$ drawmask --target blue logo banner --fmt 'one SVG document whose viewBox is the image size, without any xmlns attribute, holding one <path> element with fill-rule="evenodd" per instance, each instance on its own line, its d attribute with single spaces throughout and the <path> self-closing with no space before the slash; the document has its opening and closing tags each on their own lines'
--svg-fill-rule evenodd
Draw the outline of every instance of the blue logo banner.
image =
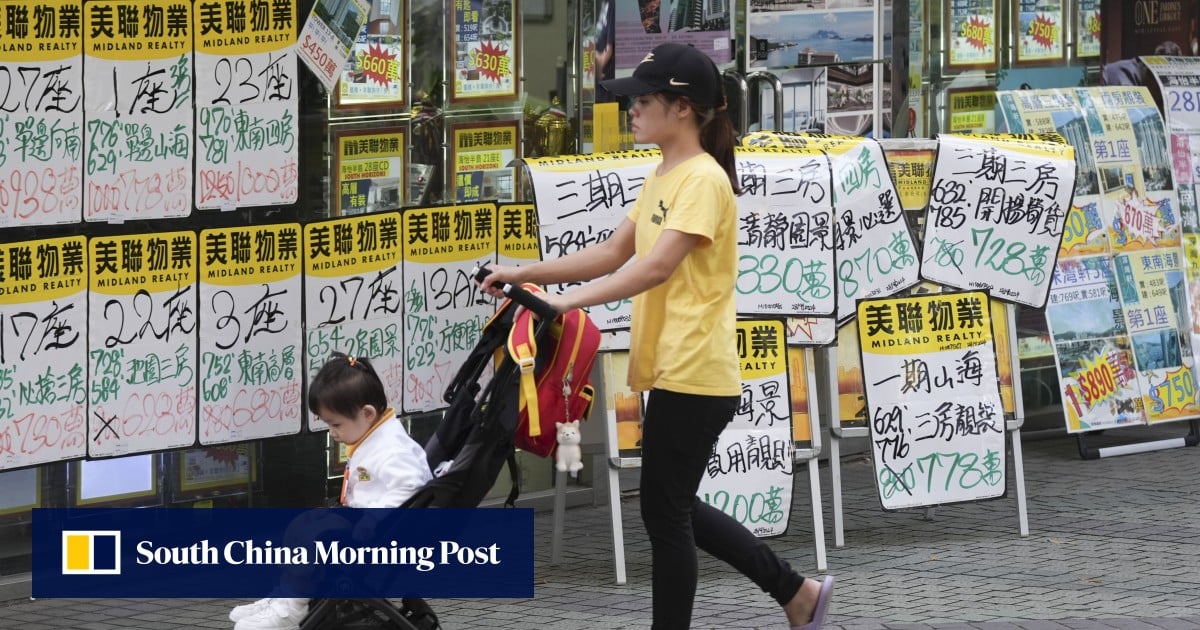
<svg viewBox="0 0 1200 630">
<path fill-rule="evenodd" d="M 448 597 L 527 598 L 533 596 L 533 511 L 528 509 L 164 509 L 81 509 L 33 509 L 33 596 L 42 598 L 161 597 L 219 598 L 302 597 L 373 598 Z"/>
</svg>

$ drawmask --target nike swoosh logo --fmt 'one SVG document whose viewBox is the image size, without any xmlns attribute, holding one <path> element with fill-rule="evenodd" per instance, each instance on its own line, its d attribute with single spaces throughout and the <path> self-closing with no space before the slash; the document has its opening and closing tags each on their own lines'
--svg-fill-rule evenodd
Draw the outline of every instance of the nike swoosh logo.
<svg viewBox="0 0 1200 630">
<path fill-rule="evenodd" d="M 690 84 L 687 82 L 680 82 L 674 79 L 675 78 L 670 78 L 669 81 L 669 85 L 676 86 L 687 86 Z"/>
</svg>

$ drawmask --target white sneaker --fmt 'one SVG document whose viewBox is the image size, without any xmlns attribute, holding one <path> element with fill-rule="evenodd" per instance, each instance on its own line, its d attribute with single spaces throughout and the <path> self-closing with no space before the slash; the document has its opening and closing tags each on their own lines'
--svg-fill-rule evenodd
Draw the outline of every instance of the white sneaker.
<svg viewBox="0 0 1200 630">
<path fill-rule="evenodd" d="M 234 630 L 298 630 L 300 622 L 304 619 L 308 612 L 309 599 L 287 598 L 272 598 L 257 612 L 236 622 Z"/>
<path fill-rule="evenodd" d="M 249 604 L 240 605 L 235 607 L 229 612 L 229 620 L 236 622 L 254 615 L 268 606 L 271 598 L 263 598 Z"/>
</svg>

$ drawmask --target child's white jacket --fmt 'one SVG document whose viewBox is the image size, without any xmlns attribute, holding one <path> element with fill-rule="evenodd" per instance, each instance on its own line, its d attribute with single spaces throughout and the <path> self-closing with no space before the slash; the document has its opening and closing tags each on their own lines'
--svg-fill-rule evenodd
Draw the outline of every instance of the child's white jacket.
<svg viewBox="0 0 1200 630">
<path fill-rule="evenodd" d="M 425 453 L 421 446 L 408 435 L 401 422 L 393 413 L 355 446 L 349 458 L 343 504 L 348 507 L 361 508 L 386 508 L 397 507 L 413 495 L 415 491 L 432 479 Z"/>
</svg>

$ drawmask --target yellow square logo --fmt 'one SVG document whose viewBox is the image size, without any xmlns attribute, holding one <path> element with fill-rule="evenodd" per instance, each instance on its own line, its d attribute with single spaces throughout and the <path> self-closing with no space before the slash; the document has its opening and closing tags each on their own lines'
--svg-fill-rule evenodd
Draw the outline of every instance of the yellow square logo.
<svg viewBox="0 0 1200 630">
<path fill-rule="evenodd" d="M 113 575 L 120 574 L 120 531 L 79 531 L 63 530 L 62 535 L 62 574 L 67 575 Z"/>
</svg>

